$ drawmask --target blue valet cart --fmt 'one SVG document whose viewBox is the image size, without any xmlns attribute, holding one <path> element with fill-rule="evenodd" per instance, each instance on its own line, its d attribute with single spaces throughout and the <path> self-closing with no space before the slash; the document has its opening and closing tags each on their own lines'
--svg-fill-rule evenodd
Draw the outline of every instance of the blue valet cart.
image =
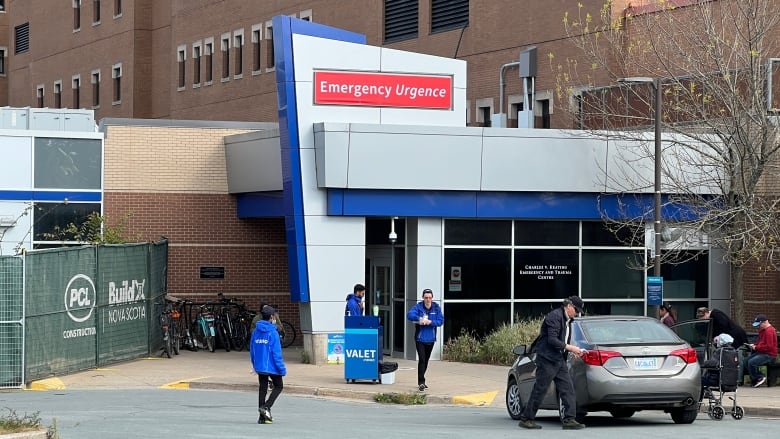
<svg viewBox="0 0 780 439">
<path fill-rule="evenodd" d="M 345 316 L 345 380 L 353 383 L 357 380 L 370 380 L 374 382 L 379 382 L 379 363 L 382 357 L 383 328 L 380 324 L 379 318 L 375 316 Z"/>
</svg>

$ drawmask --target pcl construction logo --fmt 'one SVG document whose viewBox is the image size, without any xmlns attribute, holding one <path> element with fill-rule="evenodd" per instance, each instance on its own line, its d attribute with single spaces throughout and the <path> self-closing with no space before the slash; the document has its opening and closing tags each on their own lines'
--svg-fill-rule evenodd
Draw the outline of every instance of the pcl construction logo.
<svg viewBox="0 0 780 439">
<path fill-rule="evenodd" d="M 64 299 L 66 311 L 71 319 L 76 322 L 80 323 L 89 319 L 96 305 L 96 292 L 93 281 L 87 276 L 83 274 L 77 274 L 71 278 L 65 290 L 65 295 Z"/>
</svg>

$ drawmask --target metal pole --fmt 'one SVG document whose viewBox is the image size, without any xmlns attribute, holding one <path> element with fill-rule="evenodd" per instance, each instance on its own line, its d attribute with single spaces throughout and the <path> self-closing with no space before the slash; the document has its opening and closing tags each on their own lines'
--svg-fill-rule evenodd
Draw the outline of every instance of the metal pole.
<svg viewBox="0 0 780 439">
<path fill-rule="evenodd" d="M 655 149 L 654 158 L 654 169 L 655 173 L 654 178 L 654 230 L 655 236 L 654 243 L 655 247 L 654 272 L 654 276 L 661 276 L 661 192 L 661 162 L 662 158 L 661 137 L 661 124 L 662 120 L 661 107 L 662 96 L 661 89 L 661 82 L 660 78 L 655 78 L 653 82 L 655 95 L 654 96 Z"/>
</svg>

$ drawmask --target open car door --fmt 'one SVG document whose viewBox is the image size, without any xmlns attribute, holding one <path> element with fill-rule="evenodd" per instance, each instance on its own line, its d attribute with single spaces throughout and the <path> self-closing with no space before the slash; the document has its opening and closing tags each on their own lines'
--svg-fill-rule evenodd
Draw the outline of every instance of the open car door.
<svg viewBox="0 0 780 439">
<path fill-rule="evenodd" d="M 677 334 L 681 338 L 690 344 L 697 352 L 697 358 L 700 365 L 707 359 L 709 359 L 713 349 L 713 340 L 711 319 L 695 319 L 677 323 L 671 327 Z"/>
</svg>

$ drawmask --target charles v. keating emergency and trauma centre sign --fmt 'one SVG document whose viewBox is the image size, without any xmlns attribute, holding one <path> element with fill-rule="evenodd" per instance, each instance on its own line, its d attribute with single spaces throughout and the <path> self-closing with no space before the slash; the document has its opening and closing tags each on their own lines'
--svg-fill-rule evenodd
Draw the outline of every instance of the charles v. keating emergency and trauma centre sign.
<svg viewBox="0 0 780 439">
<path fill-rule="evenodd" d="M 327 105 L 361 106 L 437 109 L 450 110 L 453 104 L 453 77 L 448 75 L 433 75 L 369 72 L 345 71 L 330 71 L 320 70 L 314 72 L 314 104 Z"/>
</svg>

